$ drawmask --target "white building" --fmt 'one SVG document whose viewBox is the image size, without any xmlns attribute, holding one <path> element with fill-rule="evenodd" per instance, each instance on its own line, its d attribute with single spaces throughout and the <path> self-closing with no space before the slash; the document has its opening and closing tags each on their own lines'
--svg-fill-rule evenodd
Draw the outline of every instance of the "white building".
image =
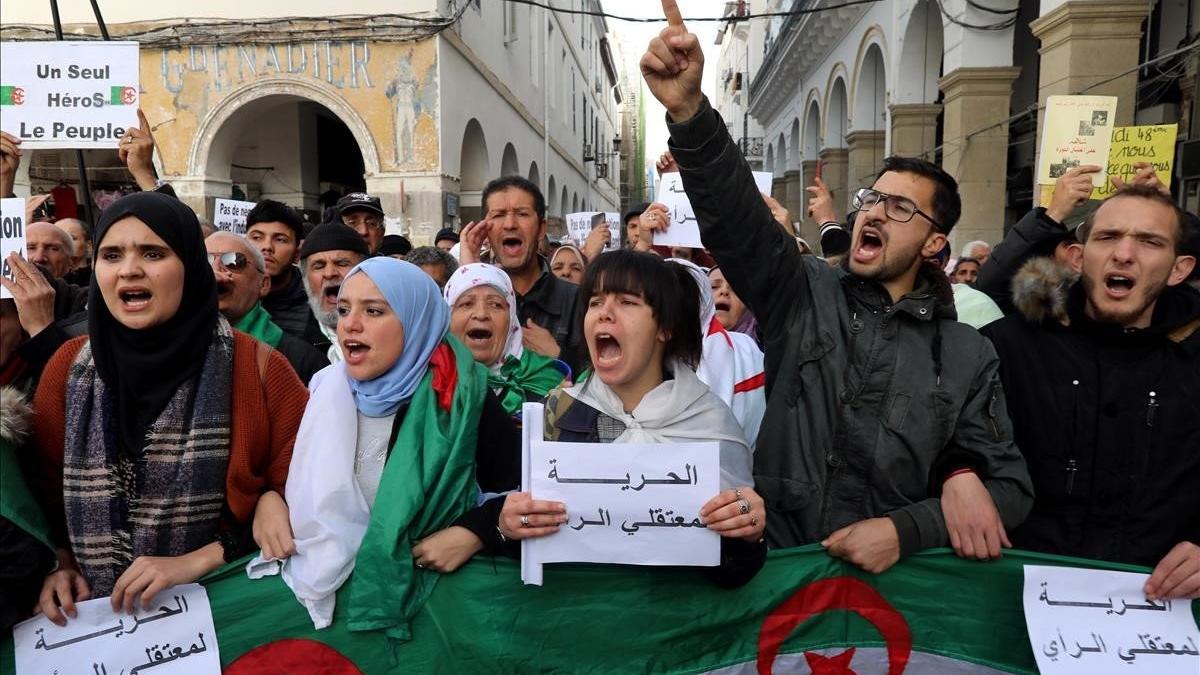
<svg viewBox="0 0 1200 675">
<path fill-rule="evenodd" d="M 214 199 L 240 192 L 250 199 L 272 197 L 319 214 L 321 194 L 361 188 L 381 197 L 394 226 L 420 244 L 445 224 L 461 224 L 479 216 L 481 190 L 489 179 L 515 173 L 541 185 L 552 216 L 580 210 L 618 211 L 620 170 L 614 143 L 620 136 L 618 65 L 613 62 L 605 20 L 492 0 L 367 0 L 349 5 L 321 0 L 296 0 L 285 5 L 215 0 L 198 5 L 174 0 L 158 3 L 107 0 L 101 5 L 113 39 L 137 39 L 141 44 L 142 107 L 155 128 L 160 172 L 195 209 L 211 216 Z M 75 152 L 40 151 L 23 164 L 24 184 L 36 193 L 76 179 Z M 0 13 L 2 39 L 53 39 L 47 5 L 5 2 Z M 115 151 L 89 151 L 87 161 L 93 190 L 115 189 L 128 178 L 117 167 Z M 87 2 L 62 7 L 69 40 L 99 35 Z M 597 10 L 598 0 L 584 0 L 583 5 Z"/>
</svg>

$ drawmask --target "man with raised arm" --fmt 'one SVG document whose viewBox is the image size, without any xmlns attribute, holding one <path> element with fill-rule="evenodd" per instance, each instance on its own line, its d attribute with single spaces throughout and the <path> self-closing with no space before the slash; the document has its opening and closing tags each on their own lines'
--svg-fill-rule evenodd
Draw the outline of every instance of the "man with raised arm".
<svg viewBox="0 0 1200 675">
<path fill-rule="evenodd" d="M 857 215 L 847 269 L 833 269 L 814 256 L 801 256 L 793 240 L 778 227 L 756 188 L 750 170 L 721 119 L 701 92 L 703 57 L 696 36 L 686 30 L 674 0 L 662 0 L 668 26 L 650 44 L 640 68 L 651 91 L 667 108 L 672 151 L 700 226 L 702 238 L 733 287 L 758 318 L 766 347 L 768 403 L 755 455 L 755 481 L 771 512 L 766 538 L 774 546 L 792 546 L 821 541 L 832 554 L 874 573 L 885 570 L 906 554 L 952 543 L 962 556 L 996 557 L 1007 540 L 1004 530 L 1020 523 L 1033 502 L 1029 476 L 1012 439 L 994 348 L 973 329 L 955 321 L 952 294 L 944 273 L 922 262 L 940 250 L 961 209 L 955 180 L 939 168 L 920 159 L 888 158 L 872 187 L 856 192 Z M 667 219 L 660 204 L 642 214 L 642 229 L 662 229 Z"/>
</svg>

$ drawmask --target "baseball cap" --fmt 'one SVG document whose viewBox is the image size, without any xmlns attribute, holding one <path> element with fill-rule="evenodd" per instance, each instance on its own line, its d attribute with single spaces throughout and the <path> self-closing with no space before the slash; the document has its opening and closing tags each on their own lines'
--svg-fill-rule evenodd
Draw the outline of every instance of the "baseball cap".
<svg viewBox="0 0 1200 675">
<path fill-rule="evenodd" d="M 354 192 L 346 195 L 339 199 L 335 207 L 340 215 L 349 210 L 357 209 L 370 211 L 378 214 L 382 216 L 386 215 L 382 209 L 380 199 L 363 192 Z"/>
</svg>

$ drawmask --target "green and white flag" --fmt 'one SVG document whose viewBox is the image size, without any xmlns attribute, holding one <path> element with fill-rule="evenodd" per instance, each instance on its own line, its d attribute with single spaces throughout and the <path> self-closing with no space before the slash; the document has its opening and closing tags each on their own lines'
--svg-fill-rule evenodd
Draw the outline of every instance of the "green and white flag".
<svg viewBox="0 0 1200 675">
<path fill-rule="evenodd" d="M 1009 550 L 1000 561 L 984 563 L 960 560 L 944 550 L 926 552 L 907 559 L 880 576 L 869 575 L 828 556 L 818 545 L 772 552 L 764 569 L 744 588 L 729 590 L 714 587 L 696 569 L 566 565 L 547 569 L 544 587 L 523 586 L 514 561 L 479 558 L 441 580 L 411 623 L 411 641 L 391 641 L 379 631 L 351 632 L 346 625 L 348 595 L 343 587 L 332 627 L 315 632 L 306 611 L 277 576 L 252 582 L 244 576 L 244 561 L 224 568 L 202 581 L 207 587 L 226 673 L 243 675 L 288 672 L 361 673 L 529 673 L 533 672 L 776 673 L 860 674 L 939 673 L 1037 673 L 1022 610 L 1023 564 L 1145 571 L 1139 568 Z M 0 654 L 0 672 L 12 672 L 11 640 Z"/>
</svg>

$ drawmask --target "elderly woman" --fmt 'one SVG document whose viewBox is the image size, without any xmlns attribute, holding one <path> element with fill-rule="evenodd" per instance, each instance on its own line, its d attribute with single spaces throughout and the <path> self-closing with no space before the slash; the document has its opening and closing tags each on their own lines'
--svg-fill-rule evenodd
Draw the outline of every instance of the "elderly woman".
<svg viewBox="0 0 1200 675">
<path fill-rule="evenodd" d="M 35 395 L 33 482 L 57 537 L 59 568 L 44 580 L 40 608 L 54 622 L 65 625 L 63 612 L 74 617 L 74 601 L 111 594 L 113 610 L 147 606 L 159 590 L 192 581 L 250 550 L 250 532 L 261 546 L 290 548 L 283 495 L 294 439 L 308 394 L 285 358 L 249 336 L 234 331 L 218 311 L 216 286 L 195 214 L 176 198 L 144 191 L 120 199 L 106 209 L 98 225 L 88 312 L 88 335 L 66 342 L 49 362 Z"/>
<path fill-rule="evenodd" d="M 473 263 L 459 268 L 447 283 L 444 294 L 451 309 L 450 332 L 469 349 L 477 362 L 488 368 L 488 385 L 500 400 L 506 412 L 518 417 L 523 403 L 540 401 L 569 375 L 569 368 L 562 362 L 536 353 L 523 347 L 523 333 L 517 313 L 517 304 L 510 278 L 503 270 L 489 264 Z"/>
<path fill-rule="evenodd" d="M 720 492 L 707 502 L 698 514 L 705 524 L 722 537 L 722 564 L 708 573 L 716 584 L 736 587 L 749 581 L 765 563 L 766 551 L 763 535 L 767 516 L 762 499 L 753 488 L 752 457 L 742 429 L 728 408 L 693 372 L 701 357 L 701 334 L 697 324 L 700 309 L 694 280 L 683 266 L 667 263 L 650 253 L 621 250 L 601 255 L 589 269 L 579 290 L 587 308 L 580 320 L 593 375 L 581 384 L 552 392 L 546 403 L 546 440 L 588 443 L 632 442 L 653 443 L 716 441 L 720 444 Z M 499 529 L 509 539 L 552 535 L 563 524 L 566 506 L 558 502 L 534 501 L 528 493 L 509 494 L 501 513 Z"/>
<path fill-rule="evenodd" d="M 344 596 L 350 628 L 383 629 L 396 638 L 407 636 L 407 623 L 436 583 L 437 573 L 452 572 L 480 551 L 506 552 L 509 548 L 495 527 L 504 498 L 487 499 L 482 495 L 514 489 L 520 481 L 520 435 L 487 385 L 487 372 L 457 340 L 447 339 L 451 313 L 432 279 L 414 264 L 383 257 L 365 260 L 349 272 L 339 291 L 337 337 L 346 358 L 314 376 L 311 397 L 300 428 L 288 490 L 296 551 L 283 565 L 283 576 L 319 630 L 331 622 L 339 588 L 356 572 Z M 260 571 L 257 561 L 249 569 L 253 577 Z"/>
<path fill-rule="evenodd" d="M 557 247 L 550 260 L 550 270 L 555 276 L 575 284 L 581 284 L 587 264 L 583 253 L 578 247 L 572 244 L 567 243 Z"/>
</svg>

